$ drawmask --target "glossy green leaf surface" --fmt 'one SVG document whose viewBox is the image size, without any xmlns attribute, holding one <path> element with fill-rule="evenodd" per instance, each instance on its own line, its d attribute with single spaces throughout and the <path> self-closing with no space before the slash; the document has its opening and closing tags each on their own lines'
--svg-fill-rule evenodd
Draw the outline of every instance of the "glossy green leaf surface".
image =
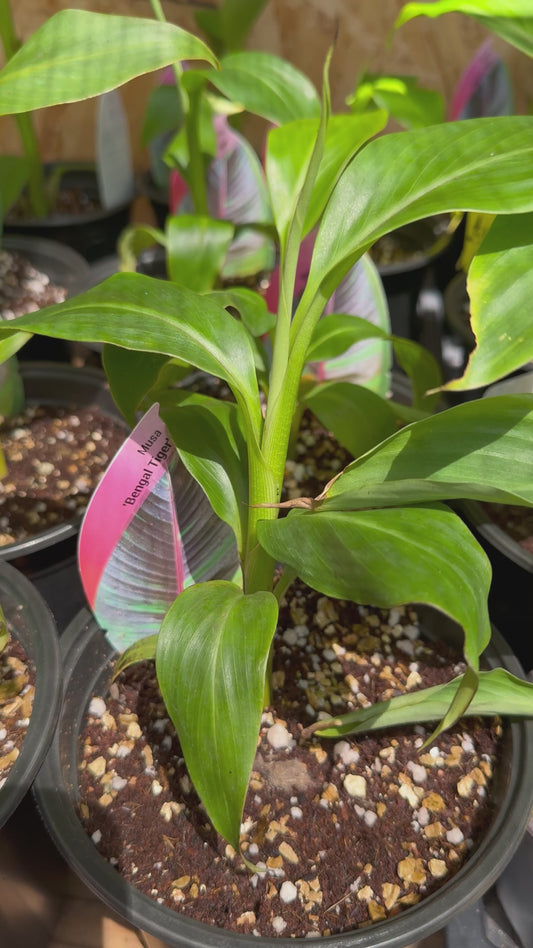
<svg viewBox="0 0 533 948">
<path fill-rule="evenodd" d="M 465 631 L 465 657 L 473 669 L 477 667 L 478 657 L 490 638 L 487 598 L 491 575 L 490 564 L 482 549 L 459 517 L 443 505 L 423 505 L 404 508 L 345 511 L 293 511 L 285 518 L 274 521 L 262 521 L 258 526 L 259 541 L 272 556 L 295 569 L 304 582 L 326 595 L 381 607 L 413 602 L 431 604 L 459 623 Z"/>
<path fill-rule="evenodd" d="M 24 158 L 16 156 L 6 155 L 0 155 L 0 235 L 1 231 L 2 220 L 21 193 L 27 181 L 28 175 L 28 163 Z"/>
<path fill-rule="evenodd" d="M 393 340 L 393 347 L 398 363 L 411 380 L 413 393 L 413 403 L 414 407 L 431 411 L 436 405 L 440 397 L 438 392 L 431 395 L 426 395 L 427 391 L 438 388 L 442 382 L 442 374 L 438 362 L 429 350 L 413 340 L 395 336 Z"/>
<path fill-rule="evenodd" d="M 143 352 L 157 352 L 181 359 L 228 382 L 233 391 L 245 398 L 252 414 L 252 423 L 261 424 L 257 404 L 257 385 L 251 345 L 245 328 L 214 302 L 175 284 L 138 274 L 116 274 L 87 292 L 54 306 L 48 307 L 10 322 L 8 327 L 72 340 L 106 342 Z M 0 334 L 5 330 L 0 324 Z"/>
<path fill-rule="evenodd" d="M 209 79 L 217 89 L 230 99 L 241 104 L 243 108 L 272 122 L 280 125 L 302 117 L 318 116 L 320 112 L 320 100 L 315 86 L 305 75 L 290 63 L 270 53 L 255 50 L 231 53 L 221 59 L 219 70 L 209 74 Z"/>
<path fill-rule="evenodd" d="M 31 337 L 32 333 L 11 331 L 10 333 L 6 331 L 6 324 L 4 324 L 4 332 L 0 338 L 0 364 L 4 362 L 19 351 Z"/>
<path fill-rule="evenodd" d="M 114 680 L 123 671 L 128 667 L 140 661 L 155 660 L 158 634 L 155 634 L 136 641 L 121 654 L 115 663 L 113 673 Z"/>
<path fill-rule="evenodd" d="M 252 336 L 259 337 L 270 331 L 276 323 L 275 315 L 269 312 L 264 297 L 253 290 L 243 287 L 229 287 L 224 289 L 213 291 L 209 296 L 217 303 L 230 311 L 234 310 Z"/>
<path fill-rule="evenodd" d="M 451 682 L 399 696 L 336 718 L 340 723 L 320 728 L 321 735 L 335 738 L 340 736 L 387 727 L 418 723 L 422 721 L 436 721 L 443 717 L 456 691 L 460 678 Z M 471 716 L 492 716 L 497 714 L 530 717 L 533 713 L 533 684 L 513 676 L 503 668 L 479 672 L 477 691 L 464 714 Z"/>
<path fill-rule="evenodd" d="M 278 612 L 275 597 L 267 591 L 246 596 L 232 583 L 213 582 L 188 588 L 179 596 L 163 621 L 159 635 L 156 660 L 157 675 L 166 707 L 176 728 L 193 783 L 216 829 L 238 850 L 241 814 L 256 751 L 269 650 L 276 626 Z"/>
<path fill-rule="evenodd" d="M 470 120 L 385 135 L 367 144 L 355 157 L 341 176 L 326 209 L 318 233 L 307 287 L 300 305 L 302 312 L 318 294 L 327 299 L 335 285 L 358 257 L 382 235 L 408 222 L 450 210 L 475 210 L 497 213 L 525 212 L 533 210 L 533 191 L 531 187 L 531 169 L 533 161 L 533 117 L 514 116 Z"/>
<path fill-rule="evenodd" d="M 528 306 L 523 303 L 533 297 L 533 214 L 496 217 L 469 269 L 467 284 L 471 310 L 471 324 L 478 345 L 471 355 L 464 375 L 446 386 L 449 390 L 465 390 L 486 385 L 521 367 L 533 357 L 533 324 Z"/>
<path fill-rule="evenodd" d="M 201 60 L 214 64 L 216 60 L 206 45 L 198 38 L 175 25 L 141 17 L 131 17 L 77 10 L 62 10 L 51 17 L 31 36 L 0 72 L 0 114 L 14 114 L 66 102 L 71 102 L 92 97 L 117 87 L 135 77 L 182 60 Z"/>
<path fill-rule="evenodd" d="M 331 484 L 323 502 L 323 510 L 359 509 L 366 506 L 421 502 L 444 499 L 466 498 L 527 505 L 533 505 L 533 484 L 530 476 L 533 465 L 533 394 L 499 396 L 468 402 L 409 425 L 351 465 Z"/>
<path fill-rule="evenodd" d="M 160 412 L 185 465 L 202 487 L 217 515 L 231 527 L 236 535 L 238 547 L 242 551 L 246 523 L 248 498 L 248 466 L 246 441 L 240 426 L 237 406 L 233 403 L 205 396 L 182 393 L 178 401 L 176 396 L 161 405 Z"/>
<path fill-rule="evenodd" d="M 179 128 L 183 120 L 183 115 L 180 98 L 177 93 L 175 85 L 159 85 L 150 93 L 143 117 L 143 122 L 141 130 L 141 146 L 146 147 L 157 136 L 162 136 Z"/>
<path fill-rule="evenodd" d="M 353 112 L 360 112 L 372 106 L 383 109 L 405 128 L 414 128 L 442 122 L 444 118 L 444 104 L 442 94 L 419 85 L 418 77 L 401 75 L 382 75 L 369 73 L 364 75 L 358 83 L 354 94 L 347 99 L 347 103 Z"/>
<path fill-rule="evenodd" d="M 338 441 L 356 458 L 395 432 L 397 428 L 395 414 L 388 402 L 378 395 L 366 388 L 352 383 L 339 381 L 340 382 L 326 382 L 315 387 L 306 398 L 306 404 L 328 431 L 332 431 Z"/>
<path fill-rule="evenodd" d="M 386 127 L 387 113 L 382 109 L 363 115 L 332 114 L 328 121 L 324 146 L 324 150 L 312 192 L 306 216 L 304 228 L 304 236 L 315 226 L 321 215 L 338 178 L 348 163 L 364 144 Z"/>
<path fill-rule="evenodd" d="M 132 428 L 135 423 L 135 414 L 140 405 L 143 398 L 156 382 L 162 368 L 168 361 L 167 356 L 154 353 L 140 352 L 106 344 L 103 348 L 102 361 L 112 396 L 117 406 Z"/>
<path fill-rule="evenodd" d="M 170 215 L 167 219 L 166 231 L 167 263 L 170 279 L 198 293 L 204 293 L 212 288 L 220 272 L 234 233 L 234 225 L 228 221 L 193 215 Z"/>
<path fill-rule="evenodd" d="M 396 28 L 416 17 L 421 15 L 434 18 L 453 11 L 469 15 L 477 19 L 486 27 L 528 55 L 533 57 L 533 12 L 530 0 L 480 0 L 436 0 L 436 2 L 427 3 L 417 2 L 407 3 L 402 10 L 395 24 Z"/>
<path fill-rule="evenodd" d="M 270 130 L 267 139 L 265 167 L 277 229 L 283 241 L 303 183 L 318 129 L 318 118 L 307 118 L 295 121 Z M 307 209 L 303 234 L 308 234 L 318 220 L 338 177 L 348 162 L 364 143 L 383 128 L 386 122 L 386 113 L 378 111 L 364 116 L 342 115 L 331 115 L 328 121 L 323 152 Z"/>
<path fill-rule="evenodd" d="M 217 52 L 233 50 L 242 47 L 253 24 L 269 0 L 224 0 L 217 8 L 199 9 L 195 11 L 195 20 L 206 34 Z"/>
</svg>

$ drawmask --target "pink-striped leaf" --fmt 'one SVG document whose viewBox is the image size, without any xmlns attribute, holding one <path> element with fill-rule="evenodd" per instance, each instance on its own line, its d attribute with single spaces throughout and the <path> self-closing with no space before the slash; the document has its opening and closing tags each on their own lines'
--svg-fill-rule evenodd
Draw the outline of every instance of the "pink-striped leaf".
<svg viewBox="0 0 533 948">
<path fill-rule="evenodd" d="M 169 606 L 184 589 L 198 581 L 217 578 L 232 579 L 237 569 L 236 547 L 232 532 L 215 515 L 203 491 L 181 463 L 155 404 L 149 409 L 113 459 L 91 499 L 81 527 L 78 551 L 79 570 L 89 605 L 115 648 L 122 650 L 145 636 L 157 633 Z"/>
<path fill-rule="evenodd" d="M 513 96 L 511 82 L 507 68 L 494 49 L 490 39 L 479 48 L 462 74 L 454 91 L 449 116 L 450 120 L 513 114 Z"/>
<path fill-rule="evenodd" d="M 217 146 L 217 153 L 210 163 L 207 175 L 208 207 L 211 217 L 218 220 L 230 221 L 239 227 L 239 232 L 229 247 L 221 272 L 222 277 L 229 280 L 257 274 L 274 268 L 275 248 L 272 240 L 256 229 L 252 225 L 271 223 L 272 215 L 264 175 L 258 156 L 246 140 L 230 127 L 225 116 L 218 115 L 214 118 Z M 183 180 L 175 169 L 171 177 L 172 213 L 182 214 L 192 211 L 190 193 L 183 188 Z"/>
</svg>

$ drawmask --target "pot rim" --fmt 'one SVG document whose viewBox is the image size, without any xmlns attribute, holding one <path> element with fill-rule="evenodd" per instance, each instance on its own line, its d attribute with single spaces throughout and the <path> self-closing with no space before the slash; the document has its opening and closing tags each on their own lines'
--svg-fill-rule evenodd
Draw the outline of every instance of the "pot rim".
<svg viewBox="0 0 533 948">
<path fill-rule="evenodd" d="M 94 893 L 133 925 L 158 937 L 171 948 L 230 948 L 235 944 L 280 948 L 305 940 L 243 935 L 234 931 L 211 927 L 168 909 L 131 887 L 101 855 L 79 822 L 71 795 L 77 788 L 72 742 L 76 737 L 90 694 L 107 667 L 107 675 L 114 652 L 88 609 L 82 609 L 70 624 L 61 640 L 64 663 L 65 700 L 60 724 L 34 787 L 38 807 L 57 846 L 66 860 Z M 533 721 L 515 720 L 509 724 L 513 749 L 509 779 L 502 806 L 495 813 L 492 825 L 475 851 L 454 877 L 436 892 L 392 919 L 361 929 L 321 938 L 321 944 L 330 948 L 401 948 L 442 928 L 452 917 L 479 899 L 496 880 L 516 849 L 525 829 L 533 801 Z M 60 743 L 61 727 L 68 709 L 69 682 L 80 659 L 94 660 L 98 652 L 99 668 L 87 675 L 85 667 L 81 679 L 85 692 L 83 706 L 77 686 L 72 685 L 72 694 L 76 701 L 76 720 L 66 724 L 70 737 L 70 751 Z M 493 645 L 488 654 L 489 665 L 502 664 L 515 675 L 523 675 L 520 664 L 498 632 L 494 630 Z"/>
<path fill-rule="evenodd" d="M 0 562 L 0 599 L 13 634 L 21 643 L 35 667 L 36 679 L 34 701 L 28 727 L 22 744 L 21 751 L 0 791 L 0 827 L 6 822 L 27 792 L 35 777 L 52 740 L 60 709 L 61 693 L 61 663 L 58 632 L 54 618 L 44 599 L 30 581 L 9 563 Z"/>
<path fill-rule="evenodd" d="M 48 259 L 54 272 L 45 274 L 55 281 L 59 282 L 54 268 L 59 268 L 66 271 L 67 296 L 73 294 L 70 285 L 73 279 L 80 280 L 80 275 L 87 274 L 89 270 L 89 263 L 78 251 L 66 244 L 54 239 L 25 233 L 5 232 L 2 236 L 2 249 L 10 253 L 17 253 L 28 258 L 32 264 L 39 269 L 43 268 L 43 264 L 32 261 L 32 256 L 41 256 Z"/>
<path fill-rule="evenodd" d="M 509 559 L 528 572 L 533 573 L 533 554 L 525 549 L 505 531 L 490 519 L 480 502 L 472 500 L 463 500 L 457 503 L 459 509 L 480 534 Z"/>
</svg>

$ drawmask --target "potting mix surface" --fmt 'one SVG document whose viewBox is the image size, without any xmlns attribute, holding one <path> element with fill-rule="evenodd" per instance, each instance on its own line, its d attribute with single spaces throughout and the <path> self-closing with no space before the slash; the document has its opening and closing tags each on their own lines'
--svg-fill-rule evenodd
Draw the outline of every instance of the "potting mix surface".
<svg viewBox="0 0 533 948">
<path fill-rule="evenodd" d="M 110 461 L 126 437 L 126 426 L 95 407 L 57 406 L 29 406 L 24 413 L 12 418 L 0 420 L 0 444 L 6 460 L 7 474 L 0 482 L 0 547 L 19 542 L 56 526 L 80 519 L 93 491 Z"/>
<path fill-rule="evenodd" d="M 35 694 L 35 671 L 20 643 L 11 636 L 0 656 L 0 790 L 6 781 L 12 768 L 18 757 L 29 725 Z"/>
<path fill-rule="evenodd" d="M 0 255 L 0 319 L 11 319 L 39 309 L 45 306 L 54 304 L 64 301 L 66 294 L 65 288 L 52 283 L 49 277 L 36 268 L 22 254 L 1 250 Z"/>
<path fill-rule="evenodd" d="M 138 664 L 123 672 L 107 693 L 93 696 L 80 740 L 80 818 L 100 853 L 133 885 L 163 905 L 208 924 L 247 933 L 290 936 L 339 932 L 380 921 L 407 909 L 446 882 L 462 866 L 492 820 L 494 806 L 490 797 L 491 780 L 500 750 L 502 728 L 499 721 L 467 719 L 423 748 L 432 728 L 421 725 L 331 741 L 304 731 L 319 719 L 452 678 L 463 670 L 459 657 L 444 646 L 434 648 L 421 638 L 415 611 L 410 607 L 376 610 L 324 597 L 297 583 L 282 606 L 275 647 L 273 704 L 263 714 L 256 756 L 242 821 L 241 849 L 260 871 L 249 872 L 238 853 L 214 832 L 190 782 L 178 740 L 160 697 L 152 663 Z"/>
</svg>

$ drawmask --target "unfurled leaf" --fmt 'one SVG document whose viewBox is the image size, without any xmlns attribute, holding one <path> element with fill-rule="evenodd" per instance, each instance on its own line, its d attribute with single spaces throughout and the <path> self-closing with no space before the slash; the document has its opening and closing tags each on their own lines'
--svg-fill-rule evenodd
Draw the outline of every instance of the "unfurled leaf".
<svg viewBox="0 0 533 948">
<path fill-rule="evenodd" d="M 166 423 L 183 462 L 191 474 L 202 487 L 217 515 L 233 529 L 240 552 L 242 552 L 246 528 L 248 496 L 248 465 L 246 441 L 240 426 L 237 406 L 233 403 L 219 399 L 183 392 L 178 395 L 173 391 L 172 397 L 161 409 L 161 414 Z"/>
<path fill-rule="evenodd" d="M 102 361 L 113 399 L 131 427 L 135 425 L 136 412 L 145 396 L 155 384 L 162 369 L 169 361 L 167 356 L 154 353 L 138 352 L 106 344 L 103 348 Z"/>
<path fill-rule="evenodd" d="M 411 2 L 404 6 L 395 24 L 395 29 L 417 16 L 425 16 L 434 18 L 450 12 L 458 12 L 472 16 L 493 32 L 528 55 L 533 57 L 533 18 L 530 0 L 479 0 L 434 0 L 434 2 Z"/>
<path fill-rule="evenodd" d="M 360 255 L 381 236 L 404 224 L 439 213 L 454 210 L 477 210 L 492 213 L 522 213 L 533 210 L 533 192 L 531 188 L 531 167 L 533 159 L 533 117 L 512 116 L 498 118 L 469 120 L 385 135 L 367 144 L 355 157 L 341 176 L 324 214 L 317 236 L 307 288 L 301 302 L 301 314 L 327 300 L 340 279 Z M 303 316 L 296 313 L 293 332 L 298 334 Z"/>
<path fill-rule="evenodd" d="M 120 650 L 149 634 L 156 634 L 169 606 L 183 589 L 195 582 L 217 577 L 229 579 L 234 576 L 237 568 L 236 549 L 231 532 L 214 514 L 202 490 L 178 461 L 170 437 L 158 414 L 158 406 L 154 405 L 138 424 L 112 461 L 91 499 L 80 530 L 78 557 L 80 574 L 89 605 L 114 646 Z"/>
<path fill-rule="evenodd" d="M 141 130 L 141 144 L 145 147 L 151 143 L 157 136 L 165 136 L 169 133 L 178 129 L 183 121 L 183 114 L 181 106 L 181 100 L 174 84 L 163 84 L 153 89 L 150 95 L 143 116 L 143 122 Z"/>
<path fill-rule="evenodd" d="M 214 291 L 208 295 L 226 309 L 233 311 L 244 324 L 251 335 L 255 337 L 259 337 L 269 332 L 275 324 L 275 315 L 268 310 L 264 296 L 248 288 L 236 286 Z"/>
<path fill-rule="evenodd" d="M 320 112 L 320 102 L 315 86 L 305 75 L 290 63 L 270 53 L 255 50 L 232 53 L 221 58 L 220 69 L 209 73 L 209 79 L 215 87 L 232 101 L 240 103 L 244 109 L 269 121 L 280 125 L 298 118 L 318 116 Z"/>
<path fill-rule="evenodd" d="M 343 715 L 329 722 L 325 720 L 317 728 L 322 736 L 337 738 L 344 735 L 388 727 L 441 720 L 449 706 L 461 679 L 456 679 L 450 682 L 395 697 Z M 533 684 L 513 676 L 506 669 L 498 668 L 479 672 L 477 690 L 464 714 L 471 716 L 482 716 L 507 715 L 519 717 L 530 717 L 533 712 Z"/>
<path fill-rule="evenodd" d="M 85 99 L 113 89 L 135 77 L 182 60 L 201 60 L 216 65 L 216 60 L 208 47 L 197 37 L 170 23 L 137 17 L 118 16 L 79 10 L 62 10 L 49 18 L 24 44 L 0 72 L 0 114 L 15 114 L 57 104 Z"/>
<path fill-rule="evenodd" d="M 227 52 L 240 49 L 243 45 L 253 24 L 269 0 L 223 0 L 217 8 L 195 10 L 195 20 L 207 36 L 211 44 L 217 53 Z"/>
<path fill-rule="evenodd" d="M 248 334 L 244 327 L 213 301 L 172 283 L 138 274 L 116 274 L 92 289 L 64 302 L 0 325 L 0 335 L 17 329 L 74 340 L 106 342 L 138 351 L 159 353 L 180 359 L 209 373 L 223 378 L 248 408 L 247 420 L 257 430 L 261 423 L 253 352 Z"/>
<path fill-rule="evenodd" d="M 283 246 L 288 225 L 302 187 L 317 133 L 319 117 L 298 120 L 270 130 L 267 139 L 265 167 L 277 229 Z M 324 149 L 307 208 L 303 232 L 304 236 L 310 232 L 316 224 L 335 185 L 337 179 L 348 162 L 364 143 L 383 128 L 386 122 L 386 113 L 377 112 L 372 115 L 359 116 L 335 115 L 329 117 L 324 144 Z"/>
<path fill-rule="evenodd" d="M 27 160 L 19 156 L 1 155 L 0 158 L 0 234 L 3 220 L 20 195 L 28 179 L 29 166 Z"/>
<path fill-rule="evenodd" d="M 372 107 L 383 109 L 405 128 L 415 128 L 442 122 L 444 118 L 444 104 L 442 95 L 436 91 L 421 87 L 417 76 L 368 74 L 359 79 L 355 92 L 347 99 L 347 103 L 353 112 L 360 113 Z"/>
<path fill-rule="evenodd" d="M 23 382 L 18 370 L 18 363 L 16 359 L 12 357 L 0 364 L 0 416 L 6 417 L 10 417 L 22 411 L 24 407 L 25 399 Z M 3 454 L 2 456 L 2 466 L 5 467 Z"/>
<path fill-rule="evenodd" d="M 490 626 L 487 609 L 487 599 L 491 576 L 488 558 L 460 518 L 444 505 L 422 505 L 402 508 L 347 511 L 291 511 L 287 517 L 274 521 L 261 521 L 258 526 L 258 536 L 261 544 L 271 556 L 295 569 L 303 581 L 325 595 L 385 608 L 410 602 L 431 604 L 460 624 L 465 632 L 465 658 L 472 668 L 477 669 L 479 656 L 490 639 Z"/>
<path fill-rule="evenodd" d="M 157 675 L 166 707 L 176 728 L 190 776 L 215 828 L 238 850 L 242 810 L 255 755 L 261 717 L 268 656 L 277 621 L 277 603 L 273 594 L 265 591 L 246 596 L 232 583 L 213 582 L 199 586 L 193 586 L 179 596 L 165 618 L 159 634 L 156 659 Z"/>
<path fill-rule="evenodd" d="M 430 390 L 438 389 L 442 383 L 442 373 L 438 362 L 429 350 L 412 340 L 396 336 L 392 340 L 395 355 L 398 363 L 411 381 L 413 397 L 413 407 L 431 412 L 438 402 L 440 396 L 438 391 L 430 395 L 425 394 Z"/>
<path fill-rule="evenodd" d="M 533 325 L 528 307 L 523 304 L 533 295 L 533 213 L 498 217 L 492 225 L 470 267 L 467 283 L 471 313 L 471 326 L 476 337 L 477 347 L 472 353 L 463 377 L 444 386 L 451 390 L 466 390 L 487 385 L 521 367 L 533 357 Z"/>
<path fill-rule="evenodd" d="M 494 50 L 490 40 L 482 45 L 460 77 L 454 92 L 450 109 L 451 120 L 498 115 L 510 115 L 514 113 L 512 87 L 507 67 Z"/>
<path fill-rule="evenodd" d="M 323 510 L 359 509 L 365 506 L 405 504 L 455 498 L 474 499 L 533 506 L 533 485 L 531 479 L 533 460 L 533 394 L 495 396 L 462 404 L 407 426 L 363 457 L 349 465 L 324 493 Z"/>
<path fill-rule="evenodd" d="M 225 116 L 216 114 L 213 121 L 217 145 L 217 150 L 207 169 L 207 197 L 209 213 L 213 219 L 231 222 L 237 230 L 220 263 L 219 272 L 223 279 L 230 280 L 252 276 L 272 269 L 275 261 L 275 247 L 273 241 L 256 226 L 271 223 L 272 216 L 263 169 L 257 155 L 246 139 L 230 127 Z M 191 194 L 185 194 L 176 210 L 180 216 L 192 210 Z"/>
<path fill-rule="evenodd" d="M 397 430 L 396 415 L 387 401 L 372 391 L 350 382 L 332 382 L 316 385 L 305 398 L 306 405 L 320 421 L 351 454 L 355 459 L 392 434 Z"/>
<path fill-rule="evenodd" d="M 148 661 L 155 660 L 157 641 L 158 635 L 154 634 L 138 640 L 128 647 L 116 660 L 113 667 L 113 678 L 116 679 L 120 673 L 133 664 L 142 661 Z"/>
<path fill-rule="evenodd" d="M 221 270 L 234 234 L 233 224 L 228 221 L 195 215 L 169 215 L 166 224 L 167 263 L 170 279 L 198 293 L 204 293 L 212 288 Z"/>
<path fill-rule="evenodd" d="M 390 319 L 386 297 L 378 271 L 367 254 L 357 262 L 340 282 L 328 303 L 327 310 L 320 322 L 323 323 L 329 319 L 328 311 L 362 318 L 372 325 L 382 330 L 381 341 L 375 337 L 370 341 L 358 342 L 348 346 L 341 354 L 311 366 L 319 379 L 329 380 L 340 379 L 364 385 L 385 397 L 389 389 L 392 358 L 390 339 Z"/>
</svg>

